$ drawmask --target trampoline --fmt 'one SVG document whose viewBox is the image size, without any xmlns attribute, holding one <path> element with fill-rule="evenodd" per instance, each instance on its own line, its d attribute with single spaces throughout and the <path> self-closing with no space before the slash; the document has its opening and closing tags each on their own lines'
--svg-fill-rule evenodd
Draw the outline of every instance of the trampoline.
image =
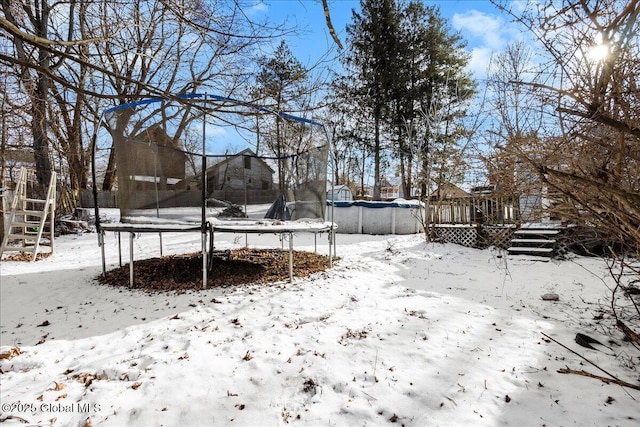
<svg viewBox="0 0 640 427">
<path fill-rule="evenodd" d="M 119 257 L 122 266 L 121 233 L 129 233 L 129 287 L 135 284 L 133 237 L 141 233 L 158 233 L 160 237 L 160 252 L 162 256 L 162 233 L 200 233 L 201 241 L 203 289 L 207 287 L 208 274 L 215 274 L 211 255 L 215 248 L 215 233 L 276 234 L 289 237 L 289 280 L 293 280 L 293 238 L 296 233 L 313 233 L 315 243 L 319 234 L 328 234 L 330 268 L 335 250 L 335 223 L 325 220 L 328 138 L 322 123 L 232 98 L 206 94 L 189 94 L 140 100 L 108 109 L 102 115 L 102 126 L 108 130 L 110 143 L 98 148 L 98 131 L 94 133 L 92 141 L 92 167 L 94 203 L 97 235 L 102 257 L 102 273 L 106 273 L 104 234 L 111 231 L 117 233 Z M 117 200 L 120 211 L 120 223 L 101 223 L 96 181 L 99 168 L 106 175 L 113 172 L 117 177 Z M 221 146 L 228 126 L 255 137 L 255 144 L 248 143 L 243 147 Z"/>
</svg>

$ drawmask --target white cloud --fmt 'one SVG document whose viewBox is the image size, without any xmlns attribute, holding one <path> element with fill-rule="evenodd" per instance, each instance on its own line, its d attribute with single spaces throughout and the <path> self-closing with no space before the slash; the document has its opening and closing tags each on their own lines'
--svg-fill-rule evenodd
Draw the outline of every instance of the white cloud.
<svg viewBox="0 0 640 427">
<path fill-rule="evenodd" d="M 470 10 L 464 13 L 454 13 L 452 20 L 452 24 L 455 30 L 472 37 L 467 37 L 470 43 L 477 44 L 476 40 L 480 39 L 485 47 L 494 50 L 501 50 L 507 43 L 508 33 L 506 33 L 506 26 L 502 18 L 484 13 L 476 10 Z"/>
<path fill-rule="evenodd" d="M 268 5 L 261 0 L 258 0 L 251 6 L 246 9 L 245 12 L 248 16 L 254 16 L 260 14 L 266 13 L 269 9 Z"/>
<path fill-rule="evenodd" d="M 469 63 L 467 69 L 472 72 L 473 76 L 478 79 L 485 79 L 489 65 L 494 51 L 486 47 L 478 47 L 471 50 L 471 58 Z"/>
<path fill-rule="evenodd" d="M 478 10 L 469 10 L 463 13 L 455 13 L 452 18 L 452 25 L 455 30 L 459 31 L 467 42 L 472 56 L 468 68 L 477 79 L 484 79 L 491 59 L 492 55 L 505 49 L 508 44 L 518 40 L 522 39 L 523 35 L 516 27 L 501 16 L 489 14 Z"/>
</svg>

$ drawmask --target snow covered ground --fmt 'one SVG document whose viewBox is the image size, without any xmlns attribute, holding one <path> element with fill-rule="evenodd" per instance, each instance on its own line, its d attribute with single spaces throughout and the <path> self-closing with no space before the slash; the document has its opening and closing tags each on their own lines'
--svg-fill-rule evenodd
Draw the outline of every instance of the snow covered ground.
<svg viewBox="0 0 640 427">
<path fill-rule="evenodd" d="M 606 264 L 595 258 L 573 257 L 563 261 L 509 255 L 497 250 L 476 250 L 448 244 L 426 244 L 421 235 L 397 236 L 338 235 L 338 261 L 332 269 L 308 278 L 266 286 L 230 287 L 183 294 L 151 294 L 99 285 L 92 280 L 102 271 L 96 234 L 59 237 L 54 256 L 35 263 L 2 261 L 0 268 L 0 352 L 7 356 L 0 361 L 1 416 L 4 425 L 107 426 L 274 426 L 278 425 L 331 426 L 382 425 L 429 426 L 631 426 L 640 425 L 640 392 L 578 375 L 557 373 L 561 367 L 605 374 L 545 336 L 543 332 L 621 379 L 639 385 L 638 355 L 614 329 L 606 310 L 608 275 Z M 195 252 L 200 248 L 200 234 L 163 234 L 164 254 Z M 158 256 L 158 235 L 143 235 L 134 240 L 136 259 Z M 244 235 L 216 234 L 216 247 L 223 249 L 244 246 Z M 577 333 L 584 333 L 608 345 L 593 351 L 573 342 Z M 250 246 L 279 247 L 281 243 L 275 235 L 248 236 Z M 106 237 L 108 265 L 118 265 L 117 240 L 110 233 Z M 298 235 L 295 249 L 314 250 L 313 236 Z M 559 301 L 542 301 L 541 294 L 558 293 Z M 324 237 L 317 250 L 329 252 Z M 123 239 L 123 254 L 128 254 L 128 239 Z M 616 342 L 607 343 L 610 330 Z"/>
</svg>

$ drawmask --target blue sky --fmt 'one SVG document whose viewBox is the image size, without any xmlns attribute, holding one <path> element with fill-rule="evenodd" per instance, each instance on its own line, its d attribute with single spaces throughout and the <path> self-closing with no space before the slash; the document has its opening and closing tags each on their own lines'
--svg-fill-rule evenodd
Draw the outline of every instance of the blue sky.
<svg viewBox="0 0 640 427">
<path fill-rule="evenodd" d="M 423 0 L 426 5 L 437 5 L 440 9 L 441 16 L 447 20 L 451 31 L 459 31 L 467 43 L 467 49 L 471 54 L 469 69 L 474 77 L 482 84 L 492 54 L 502 51 L 509 43 L 524 37 L 522 32 L 511 20 L 488 1 L 482 0 L 453 0 L 437 1 Z M 250 17 L 258 20 L 267 19 L 273 24 L 286 22 L 289 27 L 295 25 L 299 27 L 299 35 L 287 38 L 287 43 L 298 60 L 308 68 L 315 66 L 319 61 L 335 59 L 340 52 L 331 37 L 327 28 L 321 0 L 253 0 L 253 7 L 245 10 Z M 332 22 L 342 43 L 346 48 L 346 25 L 351 22 L 353 8 L 359 9 L 360 0 L 329 0 Z M 232 141 L 228 134 L 217 134 L 216 140 Z M 237 142 L 230 144 L 239 151 L 241 145 L 246 145 L 247 141 Z M 514 0 L 512 6 L 524 5 L 530 0 Z M 277 40 L 273 42 L 273 49 L 281 42 Z"/>
<path fill-rule="evenodd" d="M 439 5 L 441 14 L 448 21 L 452 30 L 459 31 L 467 42 L 467 47 L 472 56 L 469 67 L 475 77 L 479 79 L 484 78 L 487 65 L 492 53 L 501 51 L 509 42 L 523 37 L 521 31 L 503 14 L 488 1 L 482 0 L 446 0 L 436 1 L 424 0 L 425 5 Z M 256 0 L 252 12 L 257 16 L 266 17 L 274 23 L 286 21 L 289 25 L 298 24 L 302 29 L 301 34 L 286 40 L 297 59 L 307 66 L 312 66 L 329 52 L 330 58 L 339 54 L 326 26 L 321 0 Z M 360 0 L 329 0 L 332 21 L 342 43 L 346 42 L 346 25 L 351 21 L 352 9 L 359 10 Z M 525 0 L 516 0 L 513 4 L 525 3 Z"/>
</svg>

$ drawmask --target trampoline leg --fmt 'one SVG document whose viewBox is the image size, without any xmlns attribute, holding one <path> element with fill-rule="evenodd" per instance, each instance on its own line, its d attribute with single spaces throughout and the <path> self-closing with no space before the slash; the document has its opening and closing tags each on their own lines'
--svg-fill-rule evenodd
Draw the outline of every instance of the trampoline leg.
<svg viewBox="0 0 640 427">
<path fill-rule="evenodd" d="M 214 231 L 212 227 L 209 231 L 209 241 L 208 254 L 211 254 L 212 256 L 208 258 L 207 263 L 207 270 L 209 271 L 213 271 L 213 264 L 214 256 L 213 258 L 214 246 Z"/>
<path fill-rule="evenodd" d="M 289 276 L 290 282 L 293 282 L 293 233 L 289 233 Z"/>
<path fill-rule="evenodd" d="M 202 254 L 203 262 L 202 266 L 203 272 L 202 271 L 203 277 L 203 289 L 207 289 L 207 252 L 206 239 L 207 241 L 206 233 L 202 233 L 201 235 L 202 245 Z"/>
<path fill-rule="evenodd" d="M 333 250 L 334 256 L 337 256 L 336 238 L 336 233 L 334 228 L 332 227 L 331 229 L 333 245 Z"/>
<path fill-rule="evenodd" d="M 106 275 L 106 263 L 105 259 L 104 238 L 104 232 L 101 231 L 99 235 L 98 234 L 99 244 L 101 249 L 102 265 L 102 272 L 103 276 Z"/>
<path fill-rule="evenodd" d="M 329 245 L 329 268 L 332 268 L 332 259 L 333 261 L 332 252 L 332 243 L 333 229 L 332 227 L 329 231 L 329 237 L 328 235 Z"/>
<path fill-rule="evenodd" d="M 130 254 L 129 273 L 129 288 L 133 287 L 134 279 L 134 275 L 133 264 L 134 254 L 133 243 L 134 233 L 129 233 L 129 250 Z"/>
<path fill-rule="evenodd" d="M 160 255 L 162 258 L 163 254 L 163 245 L 162 236 L 162 232 L 159 232 L 159 237 L 160 251 Z"/>
<path fill-rule="evenodd" d="M 318 254 L 317 253 L 317 233 L 314 233 L 314 253 Z"/>
<path fill-rule="evenodd" d="M 119 267 L 122 267 L 122 259 L 121 240 L 121 233 L 119 232 L 117 232 L 118 247 L 119 261 Z"/>
</svg>

